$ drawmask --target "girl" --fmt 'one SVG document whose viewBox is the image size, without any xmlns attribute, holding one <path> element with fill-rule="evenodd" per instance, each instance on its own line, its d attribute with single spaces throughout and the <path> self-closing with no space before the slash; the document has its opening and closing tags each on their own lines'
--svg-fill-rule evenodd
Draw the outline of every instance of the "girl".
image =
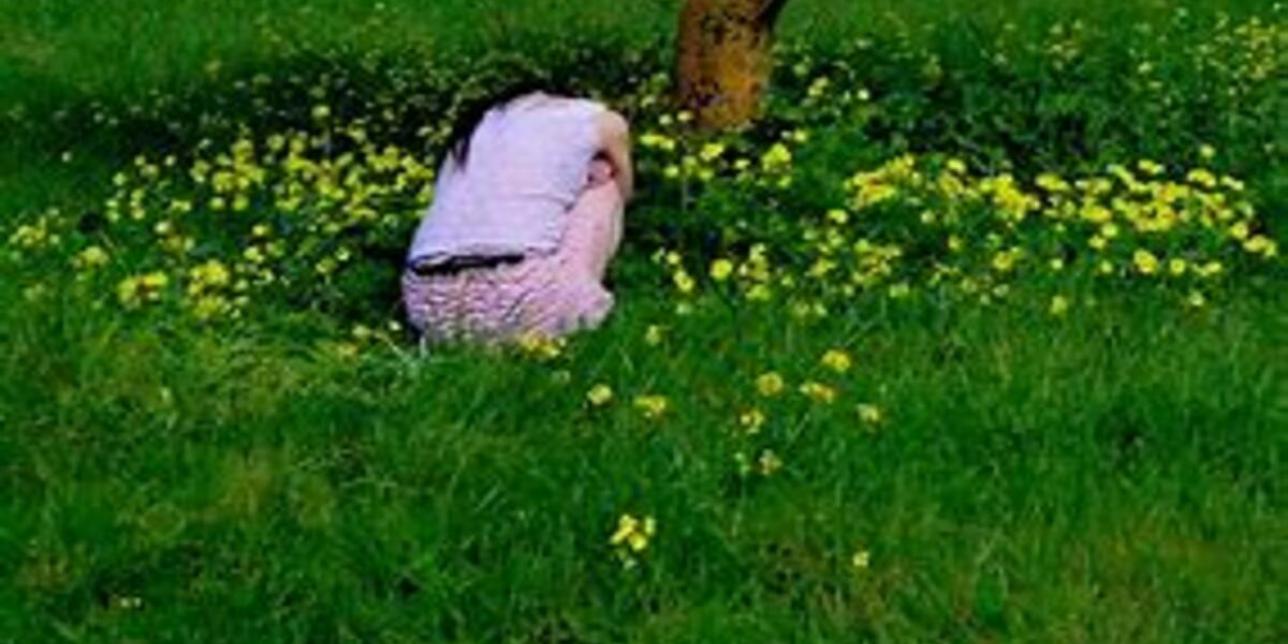
<svg viewBox="0 0 1288 644">
<path fill-rule="evenodd" d="M 531 335 L 554 337 L 600 325 L 614 305 L 613 297 L 601 282 L 621 240 L 624 203 L 632 197 L 633 182 L 628 125 L 623 117 L 594 102 L 519 87 L 461 118 L 437 183 L 434 201 L 415 235 L 403 280 L 404 301 L 410 322 L 430 343 L 461 340 L 499 342 Z"/>
</svg>

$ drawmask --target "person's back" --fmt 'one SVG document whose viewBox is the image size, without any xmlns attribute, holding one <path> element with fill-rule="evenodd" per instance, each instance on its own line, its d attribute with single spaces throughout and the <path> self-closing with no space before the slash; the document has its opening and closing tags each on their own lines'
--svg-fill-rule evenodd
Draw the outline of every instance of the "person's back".
<svg viewBox="0 0 1288 644">
<path fill-rule="evenodd" d="M 629 136 L 624 119 L 596 103 L 535 93 L 495 106 L 462 133 L 440 171 L 434 203 L 413 239 L 403 283 L 409 321 L 431 341 L 460 339 L 505 340 L 528 334 L 557 335 L 598 325 L 613 307 L 613 297 L 600 283 L 620 240 L 622 209 L 634 182 L 629 153 Z"/>
<path fill-rule="evenodd" d="M 568 213 L 585 187 L 588 165 L 601 149 L 595 120 L 606 108 L 587 100 L 563 99 L 535 93 L 489 111 L 474 132 L 463 160 L 449 157 L 442 166 L 433 206 L 417 233 L 409 255 L 409 261 L 425 260 L 432 264 L 463 256 L 483 257 L 552 252 L 558 245 Z"/>
</svg>

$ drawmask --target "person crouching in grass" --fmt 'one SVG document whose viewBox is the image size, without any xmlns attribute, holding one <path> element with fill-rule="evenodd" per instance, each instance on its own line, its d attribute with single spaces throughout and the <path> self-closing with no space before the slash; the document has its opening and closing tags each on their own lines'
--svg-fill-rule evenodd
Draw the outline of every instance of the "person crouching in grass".
<svg viewBox="0 0 1288 644">
<path fill-rule="evenodd" d="M 433 202 L 412 241 L 402 282 L 404 303 L 410 323 L 429 344 L 453 341 L 504 342 L 532 336 L 558 337 L 600 325 L 614 306 L 614 297 L 603 285 L 603 277 L 621 241 L 624 206 L 632 198 L 634 177 L 627 120 L 600 103 L 559 93 L 532 83 L 522 83 L 498 93 L 472 110 L 465 111 L 456 125 L 449 153 L 442 164 Z"/>
</svg>

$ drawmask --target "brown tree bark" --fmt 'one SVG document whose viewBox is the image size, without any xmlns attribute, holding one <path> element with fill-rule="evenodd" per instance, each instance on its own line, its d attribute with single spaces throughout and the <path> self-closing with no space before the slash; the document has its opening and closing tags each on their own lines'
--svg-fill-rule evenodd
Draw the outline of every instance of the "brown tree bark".
<svg viewBox="0 0 1288 644">
<path fill-rule="evenodd" d="M 787 0 L 686 0 L 680 19 L 678 45 L 678 99 L 681 106 L 693 112 L 698 125 L 709 128 L 731 128 L 743 125 L 756 118 L 772 69 L 771 51 L 774 26 Z"/>
</svg>

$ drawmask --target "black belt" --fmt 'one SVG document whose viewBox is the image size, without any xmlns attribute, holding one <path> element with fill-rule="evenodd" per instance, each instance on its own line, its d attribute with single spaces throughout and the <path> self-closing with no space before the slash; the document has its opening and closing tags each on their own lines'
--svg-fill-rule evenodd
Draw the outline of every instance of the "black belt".
<svg viewBox="0 0 1288 644">
<path fill-rule="evenodd" d="M 423 260 L 414 261 L 409 264 L 409 269 L 415 274 L 422 277 L 426 277 L 452 275 L 469 270 L 488 269 L 520 263 L 525 259 L 525 255 L 500 255 L 496 256 L 470 256 L 454 257 L 442 262 L 430 264 Z"/>
</svg>

